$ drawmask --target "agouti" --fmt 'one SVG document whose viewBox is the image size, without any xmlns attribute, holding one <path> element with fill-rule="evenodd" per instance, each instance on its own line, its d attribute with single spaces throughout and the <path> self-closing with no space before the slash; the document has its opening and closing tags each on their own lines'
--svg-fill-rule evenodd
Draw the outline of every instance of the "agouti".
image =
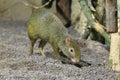
<svg viewBox="0 0 120 80">
<path fill-rule="evenodd" d="M 65 55 L 70 59 L 71 59 L 73 63 L 76 63 L 80 61 L 80 50 L 78 45 L 75 40 L 71 37 L 69 35 L 67 30 L 64 26 L 62 22 L 52 13 L 51 13 L 44 9 L 37 9 L 37 10 L 33 12 L 29 20 L 28 21 L 27 25 L 28 29 L 27 27 L 28 32 L 28 36 L 31 42 L 30 50 L 31 54 L 33 54 L 33 50 L 34 44 L 38 38 L 39 39 L 41 40 L 39 44 L 40 53 L 44 56 L 45 56 L 43 52 L 43 49 L 45 45 L 47 42 L 50 43 L 58 60 L 60 60 L 59 50 L 57 49 L 60 49 L 63 53 Z"/>
</svg>

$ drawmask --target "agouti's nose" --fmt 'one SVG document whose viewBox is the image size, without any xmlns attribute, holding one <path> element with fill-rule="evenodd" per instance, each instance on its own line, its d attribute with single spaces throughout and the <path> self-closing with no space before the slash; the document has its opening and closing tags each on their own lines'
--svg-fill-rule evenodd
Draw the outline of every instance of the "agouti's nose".
<svg viewBox="0 0 120 80">
<path fill-rule="evenodd" d="M 72 58 L 71 57 L 71 61 L 74 63 L 78 63 L 80 60 Z"/>
</svg>

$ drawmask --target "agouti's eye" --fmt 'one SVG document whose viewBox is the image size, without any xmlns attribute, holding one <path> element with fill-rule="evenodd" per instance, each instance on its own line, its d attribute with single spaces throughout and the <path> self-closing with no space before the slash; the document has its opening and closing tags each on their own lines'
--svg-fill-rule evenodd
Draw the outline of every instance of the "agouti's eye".
<svg viewBox="0 0 120 80">
<path fill-rule="evenodd" d="M 69 48 L 69 52 L 72 54 L 74 54 L 74 48 Z"/>
<path fill-rule="evenodd" d="M 72 52 L 73 52 L 72 48 L 71 51 Z"/>
</svg>

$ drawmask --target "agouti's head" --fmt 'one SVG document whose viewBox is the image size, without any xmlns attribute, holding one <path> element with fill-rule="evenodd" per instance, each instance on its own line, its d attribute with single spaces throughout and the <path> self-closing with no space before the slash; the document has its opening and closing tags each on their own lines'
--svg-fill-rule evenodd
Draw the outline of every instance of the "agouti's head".
<svg viewBox="0 0 120 80">
<path fill-rule="evenodd" d="M 62 50 L 63 54 L 67 56 L 69 58 L 70 58 L 73 63 L 78 63 L 80 60 L 80 49 L 76 41 L 73 39 L 69 37 L 67 37 L 62 43 L 61 47 L 59 48 Z"/>
</svg>

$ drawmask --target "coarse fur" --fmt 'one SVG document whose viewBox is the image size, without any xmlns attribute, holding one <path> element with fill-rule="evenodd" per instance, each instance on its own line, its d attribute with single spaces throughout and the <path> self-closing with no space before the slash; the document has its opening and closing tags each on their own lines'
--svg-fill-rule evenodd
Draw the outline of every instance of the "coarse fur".
<svg viewBox="0 0 120 80">
<path fill-rule="evenodd" d="M 43 49 L 45 45 L 47 42 L 51 44 L 52 47 L 57 58 L 58 59 L 60 59 L 60 57 L 58 49 L 60 49 L 63 53 L 65 55 L 69 58 L 74 62 L 75 62 L 75 63 L 80 61 L 80 50 L 78 45 L 75 40 L 70 37 L 67 30 L 64 26 L 62 22 L 52 13 L 51 13 L 44 9 L 37 9 L 37 10 L 33 12 L 27 24 L 28 28 L 27 31 L 28 29 L 28 35 L 31 42 L 31 48 L 30 46 L 31 54 L 33 53 L 33 48 L 34 44 L 37 39 L 41 39 L 39 46 L 40 50 L 40 53 L 45 56 L 43 52 Z"/>
</svg>

